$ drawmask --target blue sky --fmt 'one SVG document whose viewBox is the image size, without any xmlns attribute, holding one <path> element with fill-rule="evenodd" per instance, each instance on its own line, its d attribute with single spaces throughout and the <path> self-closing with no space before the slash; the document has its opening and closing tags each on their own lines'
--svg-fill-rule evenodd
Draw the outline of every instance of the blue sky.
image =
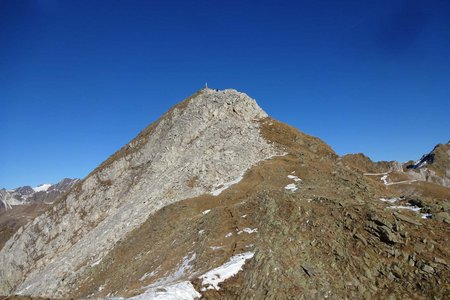
<svg viewBox="0 0 450 300">
<path fill-rule="evenodd" d="M 436 144 L 450 140 L 450 1 L 316 1 L 114 1 L 75 1 L 37 0 L 33 1 L 0 1 L 0 187 L 12 188 L 20 185 L 58 182 L 62 177 L 83 177 L 172 106 L 204 86 L 206 80 L 213 89 L 234 88 L 249 94 L 273 117 L 323 139 L 339 154 L 363 152 L 375 160 L 405 160 L 417 158 Z"/>
</svg>

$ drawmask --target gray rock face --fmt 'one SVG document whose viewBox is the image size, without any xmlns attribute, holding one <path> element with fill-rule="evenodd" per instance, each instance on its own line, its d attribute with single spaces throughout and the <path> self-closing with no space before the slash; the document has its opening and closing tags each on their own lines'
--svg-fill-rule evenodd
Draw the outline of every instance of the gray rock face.
<svg viewBox="0 0 450 300">
<path fill-rule="evenodd" d="M 22 228 L 9 240 L 0 252 L 0 294 L 14 293 L 46 297 L 63 297 L 76 283 L 78 278 L 85 275 L 91 265 L 99 261 L 122 239 L 132 230 L 141 225 L 152 213 L 173 202 L 207 193 L 217 194 L 230 185 L 238 181 L 250 167 L 260 161 L 281 153 L 261 137 L 258 120 L 267 116 L 254 100 L 234 90 L 216 91 L 205 88 L 175 107 L 153 125 L 149 127 L 72 189 L 70 193 L 50 210 Z"/>
</svg>

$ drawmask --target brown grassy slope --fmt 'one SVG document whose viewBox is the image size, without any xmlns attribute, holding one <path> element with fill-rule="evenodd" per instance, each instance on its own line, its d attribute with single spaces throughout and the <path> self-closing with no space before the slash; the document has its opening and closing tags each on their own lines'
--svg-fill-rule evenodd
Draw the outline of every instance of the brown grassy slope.
<svg viewBox="0 0 450 300">
<path fill-rule="evenodd" d="M 380 162 L 374 162 L 368 157 L 361 153 L 356 154 L 350 154 L 344 155 L 341 159 L 343 163 L 363 173 L 380 173 L 389 171 L 391 166 L 392 162 L 388 162 L 384 161 Z"/>
<path fill-rule="evenodd" d="M 221 285 L 221 290 L 203 293 L 204 299 L 316 299 L 331 296 L 335 298 L 384 298 L 393 295 L 399 298 L 426 298 L 434 296 L 444 298 L 449 296 L 448 240 L 449 226 L 436 220 L 422 220 L 417 213 L 391 211 L 377 198 L 397 192 L 387 188 L 379 182 L 366 178 L 358 171 L 337 161 L 335 153 L 324 143 L 272 119 L 266 119 L 261 123 L 263 136 L 286 150 L 287 155 L 262 162 L 248 171 L 243 180 L 218 196 L 206 195 L 172 204 L 157 212 L 124 240 L 96 266 L 92 267 L 87 277 L 81 280 L 68 297 L 83 298 L 89 295 L 102 298 L 108 294 L 126 296 L 142 293 L 144 287 L 175 272 L 184 258 L 195 257 L 183 280 L 194 279 L 204 272 L 224 263 L 234 254 L 249 251 L 255 251 L 255 257 L 248 261 L 243 271 Z M 295 194 L 283 188 L 293 180 L 286 177 L 293 172 L 303 180 Z M 236 234 L 244 227 L 257 228 L 259 232 L 251 234 Z M 210 208 L 208 215 L 201 213 Z M 193 280 L 197 287 L 200 282 Z M 232 237 L 224 237 L 231 232 Z M 144 275 L 154 272 L 143 279 Z"/>
</svg>

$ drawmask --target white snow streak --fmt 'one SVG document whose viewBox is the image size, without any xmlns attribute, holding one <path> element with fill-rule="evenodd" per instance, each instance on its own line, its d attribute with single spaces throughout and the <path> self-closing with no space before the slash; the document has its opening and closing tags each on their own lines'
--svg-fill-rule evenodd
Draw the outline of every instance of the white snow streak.
<svg viewBox="0 0 450 300">
<path fill-rule="evenodd" d="M 53 185 L 51 184 L 42 184 L 38 186 L 33 188 L 33 189 L 35 192 L 46 191 Z"/>
<path fill-rule="evenodd" d="M 210 289 L 220 290 L 219 284 L 232 277 L 236 275 L 242 268 L 246 260 L 252 258 L 255 254 L 252 252 L 245 252 L 231 257 L 229 261 L 222 265 L 210 271 L 199 277 L 202 281 L 202 292 Z"/>
<path fill-rule="evenodd" d="M 383 202 L 395 203 L 396 202 L 400 199 L 398 198 L 380 198 L 379 200 Z"/>
<path fill-rule="evenodd" d="M 389 174 L 391 172 L 384 172 L 382 173 L 365 173 L 362 175 L 369 176 L 380 176 Z"/>
<path fill-rule="evenodd" d="M 90 267 L 93 267 L 97 265 L 99 265 L 103 258 L 101 258 L 90 265 L 92 266 Z"/>
<path fill-rule="evenodd" d="M 432 214 L 428 213 L 422 213 L 421 216 L 422 219 L 431 219 L 432 218 Z"/>
<path fill-rule="evenodd" d="M 294 180 L 296 182 L 301 181 L 301 179 L 294 175 L 288 175 L 287 177 Z"/>
<path fill-rule="evenodd" d="M 386 174 L 382 176 L 381 179 L 385 185 L 389 185 L 388 180 L 388 174 Z"/>
<path fill-rule="evenodd" d="M 256 228 L 253 229 L 249 228 L 244 228 L 236 233 L 238 234 L 238 235 L 244 232 L 250 234 L 257 232 L 258 232 L 258 229 Z"/>
<path fill-rule="evenodd" d="M 418 180 L 407 180 L 403 181 L 393 182 L 388 178 L 388 175 L 392 172 L 387 172 L 383 173 L 365 173 L 362 175 L 369 176 L 382 176 L 380 179 L 386 186 L 398 184 L 412 184 L 410 183 L 415 182 Z"/>
<path fill-rule="evenodd" d="M 233 185 L 238 183 L 239 182 L 243 179 L 244 173 L 242 173 L 239 177 L 229 182 L 225 183 L 218 184 L 217 187 L 221 186 L 220 187 L 220 188 L 213 189 L 211 192 L 212 195 L 216 196 L 220 195 L 223 191 Z"/>
<path fill-rule="evenodd" d="M 401 205 L 397 206 L 390 206 L 387 208 L 392 209 L 401 209 L 410 210 L 416 212 L 420 211 L 421 209 L 421 208 L 414 206 L 406 206 Z"/>
<path fill-rule="evenodd" d="M 209 248 L 214 251 L 217 250 L 221 249 L 224 247 L 222 246 L 210 246 Z"/>
<path fill-rule="evenodd" d="M 286 191 L 287 190 L 291 190 L 290 191 L 294 192 L 299 189 L 297 187 L 294 183 L 292 183 L 285 186 Z"/>
<path fill-rule="evenodd" d="M 201 294 L 196 291 L 194 287 L 190 281 L 182 281 L 173 284 L 161 287 L 155 287 L 147 289 L 144 293 L 128 299 L 137 300 L 175 300 L 173 299 L 182 300 L 193 300 L 196 298 L 200 298 Z"/>
</svg>

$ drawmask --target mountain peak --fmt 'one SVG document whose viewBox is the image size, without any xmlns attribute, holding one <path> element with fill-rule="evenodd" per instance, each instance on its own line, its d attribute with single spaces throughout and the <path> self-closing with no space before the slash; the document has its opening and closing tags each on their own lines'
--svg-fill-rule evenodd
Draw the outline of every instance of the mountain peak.
<svg viewBox="0 0 450 300">
<path fill-rule="evenodd" d="M 252 98 L 235 90 L 220 91 L 209 89 L 202 89 L 173 108 L 160 119 L 145 129 L 134 139 L 91 173 L 50 210 L 33 221 L 36 225 L 25 228 L 24 233 L 9 241 L 0 252 L 0 261 L 5 267 L 7 281 L 0 277 L 0 292 L 16 290 L 17 294 L 26 289 L 29 294 L 56 297 L 65 293 L 81 274 L 88 272 L 90 264 L 102 258 L 121 239 L 144 222 L 152 214 L 171 203 L 206 194 L 216 196 L 232 185 L 240 181 L 249 168 L 261 161 L 282 153 L 261 136 L 259 120 L 268 116 Z M 24 246 L 48 239 L 53 243 L 44 243 L 41 249 L 32 249 Z M 26 256 L 28 261 L 16 264 L 12 256 Z M 57 226 L 63 222 L 72 224 L 69 228 Z M 127 220 L 127 226 L 120 225 L 122 220 Z M 46 264 L 35 263 L 38 258 Z M 62 273 L 65 278 L 64 282 L 59 279 Z"/>
<path fill-rule="evenodd" d="M 205 110 L 211 112 L 213 117 L 223 117 L 228 113 L 232 114 L 233 113 L 238 115 L 247 120 L 260 119 L 268 116 L 258 105 L 255 100 L 251 98 L 246 94 L 233 89 L 217 90 L 219 89 L 203 88 L 186 100 L 193 106 L 192 112 L 196 113 Z"/>
</svg>

